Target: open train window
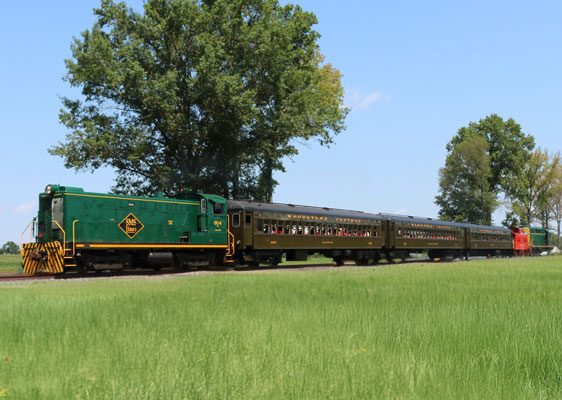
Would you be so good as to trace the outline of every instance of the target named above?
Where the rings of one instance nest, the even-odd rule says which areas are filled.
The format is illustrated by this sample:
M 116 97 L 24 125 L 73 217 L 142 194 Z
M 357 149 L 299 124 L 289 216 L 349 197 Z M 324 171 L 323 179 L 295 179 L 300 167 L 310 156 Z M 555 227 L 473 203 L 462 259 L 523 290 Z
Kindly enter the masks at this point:
M 236 213 L 232 214 L 232 226 L 235 227 L 240 227 L 240 213 Z
M 245 220 L 246 225 L 250 225 L 252 222 L 252 216 L 250 215 L 246 215 Z

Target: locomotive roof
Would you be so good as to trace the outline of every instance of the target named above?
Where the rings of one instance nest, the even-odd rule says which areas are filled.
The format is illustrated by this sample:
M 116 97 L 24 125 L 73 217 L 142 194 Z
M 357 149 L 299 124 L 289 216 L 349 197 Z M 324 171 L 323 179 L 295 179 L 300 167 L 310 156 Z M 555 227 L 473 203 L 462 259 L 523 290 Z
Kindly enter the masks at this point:
M 299 205 L 275 203 L 266 203 L 247 201 L 229 200 L 228 205 L 230 209 L 241 209 L 252 212 L 269 212 L 319 216 L 349 218 L 359 219 L 384 220 L 385 218 L 377 214 L 368 213 L 359 211 L 347 210 L 324 207 L 307 206 Z

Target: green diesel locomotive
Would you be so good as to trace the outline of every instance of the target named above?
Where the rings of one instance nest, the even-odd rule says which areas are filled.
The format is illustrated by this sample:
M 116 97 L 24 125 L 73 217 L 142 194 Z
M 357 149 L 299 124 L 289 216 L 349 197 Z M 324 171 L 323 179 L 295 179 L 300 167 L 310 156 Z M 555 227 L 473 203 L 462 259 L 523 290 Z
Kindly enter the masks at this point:
M 159 268 L 171 265 L 188 267 L 229 262 L 231 257 L 230 246 L 232 242 L 228 232 L 227 200 L 220 196 L 199 194 L 185 194 L 177 198 L 128 196 L 85 192 L 82 188 L 48 185 L 40 195 L 38 216 L 28 227 L 32 241 L 22 246 L 24 274 L 31 275 L 39 271 L 58 273 L 69 270 L 101 270 L 137 267 Z

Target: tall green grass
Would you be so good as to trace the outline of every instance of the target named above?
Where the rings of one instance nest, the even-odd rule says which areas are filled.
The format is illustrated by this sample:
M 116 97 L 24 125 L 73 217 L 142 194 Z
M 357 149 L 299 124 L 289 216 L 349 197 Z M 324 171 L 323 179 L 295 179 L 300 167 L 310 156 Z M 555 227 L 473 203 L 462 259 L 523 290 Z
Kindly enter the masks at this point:
M 17 273 L 21 268 L 22 260 L 20 255 L 0 254 L 0 272 L 6 272 L 6 273 L 10 272 Z
M 477 261 L 448 264 L 423 264 L 314 271 L 231 272 L 184 277 L 99 279 L 0 284 L 0 397 L 19 399 L 244 399 L 467 398 L 542 399 L 562 397 L 562 257 Z

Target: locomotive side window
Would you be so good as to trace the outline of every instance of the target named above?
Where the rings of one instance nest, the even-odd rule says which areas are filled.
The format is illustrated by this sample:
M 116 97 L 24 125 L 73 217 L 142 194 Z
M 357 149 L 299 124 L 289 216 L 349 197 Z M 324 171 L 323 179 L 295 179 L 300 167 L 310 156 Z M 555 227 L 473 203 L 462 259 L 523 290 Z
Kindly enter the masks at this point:
M 250 215 L 246 215 L 245 221 L 246 225 L 250 225 L 252 222 L 252 216 Z
M 207 212 L 207 204 L 206 199 L 201 199 L 200 203 L 201 205 L 201 212 L 202 214 L 206 214 Z
M 224 212 L 224 204 L 220 203 L 213 202 L 213 214 L 216 215 L 222 215 Z
M 232 216 L 232 226 L 235 227 L 240 227 L 240 213 L 234 213 Z

